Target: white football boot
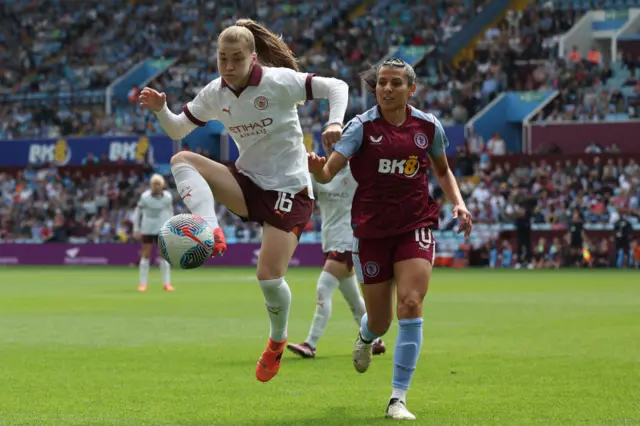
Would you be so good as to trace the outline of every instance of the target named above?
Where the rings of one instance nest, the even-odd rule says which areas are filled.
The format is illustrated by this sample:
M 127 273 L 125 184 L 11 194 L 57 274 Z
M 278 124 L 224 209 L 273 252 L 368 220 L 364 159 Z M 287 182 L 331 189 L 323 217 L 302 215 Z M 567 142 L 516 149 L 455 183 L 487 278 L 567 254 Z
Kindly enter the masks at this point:
M 370 365 L 372 358 L 372 343 L 365 343 L 362 338 L 359 332 L 357 339 L 355 342 L 354 349 L 352 355 L 354 366 L 359 373 L 363 373 L 367 371 Z
M 416 420 L 416 416 L 409 412 L 404 402 L 396 398 L 392 398 L 389 402 L 386 413 L 386 417 L 397 420 Z

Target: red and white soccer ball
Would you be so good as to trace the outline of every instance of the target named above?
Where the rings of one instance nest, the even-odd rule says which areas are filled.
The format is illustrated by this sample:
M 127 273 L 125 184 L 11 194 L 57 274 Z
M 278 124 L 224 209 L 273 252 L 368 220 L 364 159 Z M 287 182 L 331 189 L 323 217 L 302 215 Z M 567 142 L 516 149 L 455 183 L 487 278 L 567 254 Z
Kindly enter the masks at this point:
M 202 265 L 212 254 L 214 246 L 214 237 L 213 230 L 204 219 L 196 215 L 188 214 L 179 214 L 169 219 L 163 226 L 160 231 L 158 238 L 158 245 L 161 256 L 172 266 L 178 266 L 183 269 L 193 269 Z

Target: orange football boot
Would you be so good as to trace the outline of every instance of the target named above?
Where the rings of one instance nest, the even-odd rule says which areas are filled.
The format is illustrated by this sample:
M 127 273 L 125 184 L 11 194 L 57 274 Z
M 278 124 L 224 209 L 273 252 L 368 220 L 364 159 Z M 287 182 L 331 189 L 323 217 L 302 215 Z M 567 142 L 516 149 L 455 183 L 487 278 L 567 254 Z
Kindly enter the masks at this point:
M 213 233 L 214 237 L 214 249 L 212 253 L 212 258 L 218 255 L 222 255 L 226 252 L 227 248 L 226 239 L 224 234 L 221 228 L 216 228 Z
M 279 371 L 282 357 L 286 344 L 286 339 L 281 342 L 276 342 L 269 338 L 267 346 L 260 358 L 256 366 L 256 378 L 262 382 L 267 382 L 273 378 Z
M 175 290 L 173 286 L 170 284 L 165 284 L 163 287 L 164 290 L 169 292 L 173 292 Z

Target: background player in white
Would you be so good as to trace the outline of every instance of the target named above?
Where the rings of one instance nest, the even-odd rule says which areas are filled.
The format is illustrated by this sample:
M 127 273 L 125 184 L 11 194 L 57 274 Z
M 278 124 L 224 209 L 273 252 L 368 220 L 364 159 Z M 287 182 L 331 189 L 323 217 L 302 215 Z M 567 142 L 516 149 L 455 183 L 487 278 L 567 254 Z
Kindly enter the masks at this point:
M 174 215 L 173 198 L 169 191 L 164 190 L 165 184 L 164 178 L 161 175 L 155 174 L 150 178 L 150 188 L 142 193 L 134 212 L 133 230 L 135 238 L 142 242 L 141 251 L 141 257 L 139 265 L 139 285 L 138 290 L 142 292 L 146 291 L 147 287 L 149 267 L 153 244 L 157 242 L 158 235 L 164 223 Z M 173 291 L 170 281 L 170 266 L 168 262 L 161 258 L 159 264 L 162 276 L 165 291 Z
M 141 106 L 153 110 L 167 134 L 174 139 L 181 139 L 210 120 L 220 120 L 239 147 L 239 157 L 234 166 L 228 167 L 191 152 L 182 151 L 171 159 L 172 172 L 181 197 L 191 212 L 204 218 L 215 230 L 215 255 L 226 251 L 226 243 L 214 211 L 214 198 L 243 219 L 264 225 L 263 240 L 258 260 L 257 275 L 270 319 L 270 336 L 265 349 L 256 366 L 256 378 L 266 383 L 277 374 L 286 342 L 291 293 L 284 276 L 302 231 L 310 218 L 313 208 L 313 190 L 296 104 L 315 98 L 329 99 L 330 113 L 327 127 L 323 134 L 323 143 L 331 145 L 340 139 L 348 98 L 348 86 L 342 81 L 298 72 L 298 65 L 292 52 L 280 38 L 252 20 L 242 19 L 222 32 L 218 39 L 218 67 L 221 77 L 211 82 L 177 116 L 166 106 L 166 95 L 149 88 L 142 89 L 140 99 Z
M 326 184 L 321 184 L 313 181 L 313 187 L 321 214 L 322 224 L 322 247 L 325 258 L 325 263 L 317 283 L 317 302 L 316 309 L 308 336 L 302 344 L 287 344 L 288 349 L 294 353 L 304 358 L 313 358 L 316 354 L 317 343 L 325 330 L 332 311 L 332 297 L 335 290 L 339 288 L 348 304 L 358 326 L 360 326 L 362 318 L 365 313 L 365 303 L 359 291 L 352 260 L 353 232 L 351 228 L 351 206 L 357 184 L 351 173 L 348 165 L 339 172 L 332 181 Z M 373 355 L 385 353 L 385 346 L 381 339 L 377 339 L 373 345 Z

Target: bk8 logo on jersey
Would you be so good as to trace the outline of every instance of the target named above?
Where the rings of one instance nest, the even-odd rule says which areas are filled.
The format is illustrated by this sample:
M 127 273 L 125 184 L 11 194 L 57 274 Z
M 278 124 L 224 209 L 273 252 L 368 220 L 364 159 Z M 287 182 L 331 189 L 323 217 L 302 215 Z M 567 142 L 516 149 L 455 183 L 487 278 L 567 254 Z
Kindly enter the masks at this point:
M 396 174 L 408 177 L 413 177 L 418 173 L 420 165 L 417 156 L 413 155 L 406 159 L 397 160 L 399 159 L 379 159 L 379 165 L 378 172 L 384 174 Z
M 172 266 L 178 266 L 183 269 L 193 269 L 202 265 L 212 254 L 214 246 L 214 240 L 213 229 L 201 217 L 190 214 L 180 214 L 173 217 L 166 222 L 161 229 L 158 238 L 158 245 L 161 256 Z

